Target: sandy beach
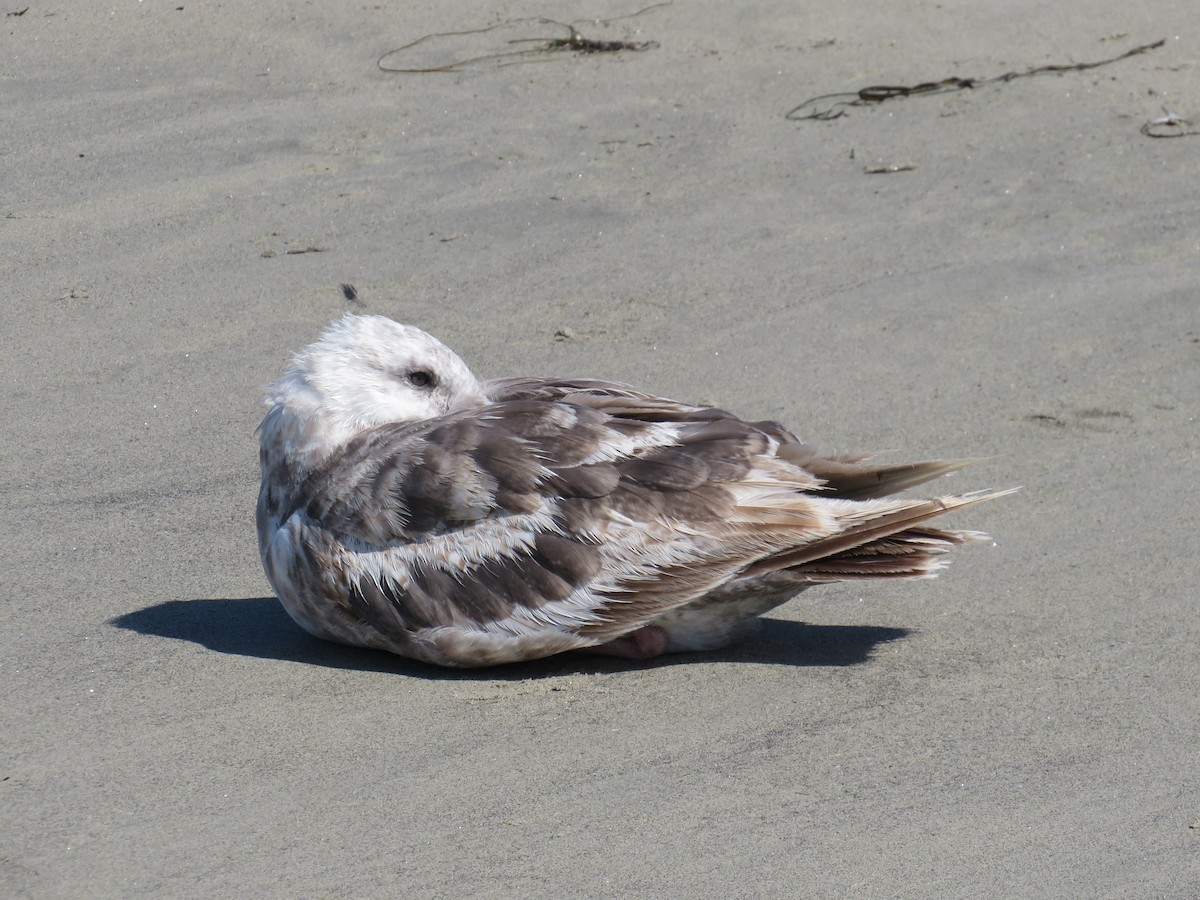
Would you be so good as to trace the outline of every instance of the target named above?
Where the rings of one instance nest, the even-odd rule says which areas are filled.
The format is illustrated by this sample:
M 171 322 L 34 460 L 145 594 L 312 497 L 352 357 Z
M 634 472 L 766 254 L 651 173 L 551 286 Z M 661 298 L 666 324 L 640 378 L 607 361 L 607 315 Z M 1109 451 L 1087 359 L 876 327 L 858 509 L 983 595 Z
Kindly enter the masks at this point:
M 742 4 L 680 0 L 639 11 L 637 2 L 357 3 L 34 3 L 4 7 L 0 80 L 2 334 L 0 721 L 0 896 L 16 898 L 247 897 L 1197 898 L 1200 894 L 1200 432 L 1200 128 L 1200 21 L 1191 2 L 970 3 Z M 757 636 L 723 652 L 641 664 L 581 656 L 461 673 L 316 641 L 293 624 L 269 591 L 253 528 L 261 395 L 291 355 L 345 311 L 384 314 L 435 333 L 485 377 L 525 374 L 596 376 L 782 423 L 827 451 L 889 451 L 893 458 L 988 457 L 944 484 L 951 491 L 1022 486 L 1020 494 L 959 513 L 946 524 L 990 532 L 935 581 L 819 587 L 770 615 Z

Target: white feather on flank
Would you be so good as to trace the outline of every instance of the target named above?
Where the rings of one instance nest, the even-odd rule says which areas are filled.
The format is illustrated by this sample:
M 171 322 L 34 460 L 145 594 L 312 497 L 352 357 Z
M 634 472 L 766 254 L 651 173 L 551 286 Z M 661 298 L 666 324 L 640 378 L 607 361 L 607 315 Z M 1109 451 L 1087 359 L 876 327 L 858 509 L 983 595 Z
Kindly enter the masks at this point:
M 383 547 L 372 547 L 352 538 L 343 541 L 341 562 L 354 577 L 384 578 L 403 590 L 409 587 L 411 570 L 418 567 L 433 567 L 450 574 L 468 577 L 472 570 L 484 563 L 526 554 L 532 549 L 539 534 L 559 532 L 551 509 L 544 508 L 535 513 L 481 521 L 475 528 L 430 536 L 418 544 L 394 544 Z

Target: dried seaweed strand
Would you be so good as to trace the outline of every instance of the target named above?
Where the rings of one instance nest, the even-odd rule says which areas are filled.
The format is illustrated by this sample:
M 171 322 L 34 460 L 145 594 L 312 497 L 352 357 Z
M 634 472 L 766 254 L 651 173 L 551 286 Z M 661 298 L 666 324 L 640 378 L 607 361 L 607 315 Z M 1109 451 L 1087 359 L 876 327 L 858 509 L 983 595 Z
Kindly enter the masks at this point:
M 607 19 L 583 20 L 567 23 L 540 16 L 512 19 L 479 29 L 430 34 L 384 53 L 376 62 L 381 71 L 394 74 L 424 74 L 459 71 L 463 67 L 474 63 L 515 58 L 519 61 L 535 56 L 561 51 L 581 53 L 612 53 L 624 51 L 640 51 L 659 47 L 657 42 L 604 41 L 585 38 L 575 26 L 587 22 L 598 26 L 636 17 L 655 9 L 672 5 L 673 0 L 666 0 L 647 6 L 632 13 Z M 511 46 L 522 44 L 534 44 L 538 45 L 460 60 L 441 66 L 418 68 L 402 68 L 385 65 L 388 58 L 431 40 L 482 34 L 523 23 L 533 23 L 567 30 L 567 37 L 524 38 L 506 42 Z
M 838 92 L 810 98 L 788 112 L 784 118 L 794 121 L 829 121 L 842 117 L 849 108 L 875 104 L 898 97 L 904 97 L 952 92 L 970 89 L 986 84 L 1006 83 L 1019 78 L 1093 69 L 1162 47 L 1165 43 L 1165 38 L 1154 42 L 1138 46 L 1113 57 L 1093 62 L 1043 65 L 983 79 L 954 77 L 907 86 L 879 85 L 871 86 L 852 92 Z M 821 101 L 834 101 L 822 106 Z

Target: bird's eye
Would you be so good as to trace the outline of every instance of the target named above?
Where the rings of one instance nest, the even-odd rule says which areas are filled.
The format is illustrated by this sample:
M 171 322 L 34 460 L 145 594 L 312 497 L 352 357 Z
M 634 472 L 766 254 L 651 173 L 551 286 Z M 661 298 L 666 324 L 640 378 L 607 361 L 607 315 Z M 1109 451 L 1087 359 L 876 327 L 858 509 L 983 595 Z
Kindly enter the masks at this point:
M 415 370 L 407 373 L 407 379 L 412 386 L 419 388 L 427 388 L 432 386 L 435 381 L 433 374 L 424 370 Z

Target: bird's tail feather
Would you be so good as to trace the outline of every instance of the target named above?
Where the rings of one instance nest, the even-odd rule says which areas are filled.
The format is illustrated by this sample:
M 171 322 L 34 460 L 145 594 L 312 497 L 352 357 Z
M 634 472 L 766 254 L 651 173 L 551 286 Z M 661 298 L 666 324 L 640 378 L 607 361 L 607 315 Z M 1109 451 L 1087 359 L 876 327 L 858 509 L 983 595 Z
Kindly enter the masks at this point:
M 930 481 L 982 461 L 977 459 L 933 460 L 918 462 L 882 464 L 871 462 L 869 457 L 848 455 L 840 456 L 823 456 L 805 445 L 797 444 L 781 448 L 780 455 L 790 462 L 801 466 L 822 480 L 829 494 L 843 499 L 869 499 L 887 496 Z
M 985 533 L 973 531 L 954 531 L 925 528 L 914 528 L 849 549 L 830 556 L 788 568 L 777 573 L 781 580 L 789 582 L 826 583 L 839 581 L 906 578 L 915 579 L 933 577 L 950 562 L 942 557 L 956 546 L 964 543 L 991 539 Z
M 878 512 L 828 537 L 765 557 L 743 570 L 744 577 L 785 572 L 799 580 L 828 581 L 882 577 L 927 577 L 936 573 L 943 563 L 935 558 L 959 544 L 986 539 L 986 535 L 970 531 L 946 531 L 921 526 L 928 520 L 946 513 L 1013 493 L 1015 489 L 922 500 L 890 502 Z

